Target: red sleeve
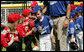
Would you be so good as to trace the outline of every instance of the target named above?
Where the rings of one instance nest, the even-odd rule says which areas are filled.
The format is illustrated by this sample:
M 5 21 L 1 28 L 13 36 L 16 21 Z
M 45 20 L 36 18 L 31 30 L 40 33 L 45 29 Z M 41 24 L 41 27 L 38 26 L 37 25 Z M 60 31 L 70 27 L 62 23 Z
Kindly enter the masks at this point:
M 20 28 L 18 25 L 17 29 L 18 33 L 19 33 L 20 37 L 24 38 L 26 34 L 23 30 L 23 28 Z M 21 25 L 20 24 L 20 26 L 21 26 Z
M 26 34 L 22 29 L 19 29 L 18 32 L 20 36 L 20 37 L 24 38 Z
M 34 23 L 30 23 L 30 29 L 34 27 L 35 23 L 33 22 Z
M 7 47 L 8 45 L 7 41 L 6 40 L 2 34 L 1 36 L 1 44 L 3 47 Z

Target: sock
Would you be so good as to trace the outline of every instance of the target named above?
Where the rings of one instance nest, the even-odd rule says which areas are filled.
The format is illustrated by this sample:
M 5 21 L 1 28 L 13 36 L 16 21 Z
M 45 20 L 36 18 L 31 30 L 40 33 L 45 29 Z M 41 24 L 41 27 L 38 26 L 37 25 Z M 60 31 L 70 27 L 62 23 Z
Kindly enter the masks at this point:
M 37 43 L 34 43 L 35 46 L 37 46 Z

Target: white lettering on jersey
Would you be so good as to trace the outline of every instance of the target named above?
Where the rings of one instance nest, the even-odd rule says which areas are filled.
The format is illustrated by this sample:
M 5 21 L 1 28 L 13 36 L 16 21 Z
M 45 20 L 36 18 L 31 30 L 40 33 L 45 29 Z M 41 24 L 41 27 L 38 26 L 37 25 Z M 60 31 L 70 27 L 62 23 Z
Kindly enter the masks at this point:
M 7 32 L 7 30 L 3 30 L 2 33 L 4 36 Z
M 44 34 L 46 31 L 47 30 L 43 31 L 42 30 L 41 34 Z
M 10 38 L 11 36 L 13 40 L 14 36 L 13 34 L 12 34 L 10 34 Z
M 74 28 L 71 28 L 71 33 L 74 33 Z
M 41 32 L 41 34 L 44 34 L 47 30 L 46 29 L 50 27 L 48 26 L 44 26 L 44 27 Z
M 18 34 L 18 31 L 15 31 L 15 34 Z
M 51 20 L 48 22 L 52 25 L 53 25 L 53 21 Z

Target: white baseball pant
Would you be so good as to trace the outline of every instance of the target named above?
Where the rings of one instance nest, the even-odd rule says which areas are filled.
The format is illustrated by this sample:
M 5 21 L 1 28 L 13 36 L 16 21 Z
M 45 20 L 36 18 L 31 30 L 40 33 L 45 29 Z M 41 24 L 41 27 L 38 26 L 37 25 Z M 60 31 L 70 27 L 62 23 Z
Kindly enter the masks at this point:
M 51 43 L 50 34 L 46 34 L 42 35 L 39 35 L 39 39 L 40 47 L 40 51 L 51 51 Z

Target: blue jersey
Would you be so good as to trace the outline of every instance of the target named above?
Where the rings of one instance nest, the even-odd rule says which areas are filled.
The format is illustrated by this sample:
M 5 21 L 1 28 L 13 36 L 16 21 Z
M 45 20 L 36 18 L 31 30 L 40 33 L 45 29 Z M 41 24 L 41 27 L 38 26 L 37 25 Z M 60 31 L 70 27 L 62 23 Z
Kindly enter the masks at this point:
M 76 18 L 75 22 L 75 26 L 76 30 L 77 30 L 81 31 L 80 20 L 79 16 L 78 18 Z
M 49 11 L 49 15 L 52 16 L 59 16 L 61 14 L 66 14 L 66 5 L 70 3 L 70 1 L 48 1 L 49 6 L 48 7 Z
M 68 35 L 69 33 L 68 37 L 72 36 L 70 35 L 74 35 L 75 38 L 76 36 L 76 31 L 74 22 L 70 22 L 69 25 L 69 30 Z
M 39 25 L 42 26 L 41 36 L 43 34 L 50 34 L 51 32 L 50 27 L 53 27 L 54 23 L 53 25 L 53 22 L 49 16 L 44 15 L 44 18 L 41 22 L 38 20 L 35 21 L 35 26 L 38 32 L 39 28 L 38 27 Z
M 79 20 L 80 27 L 83 31 L 83 16 L 78 18 L 80 19 Z

